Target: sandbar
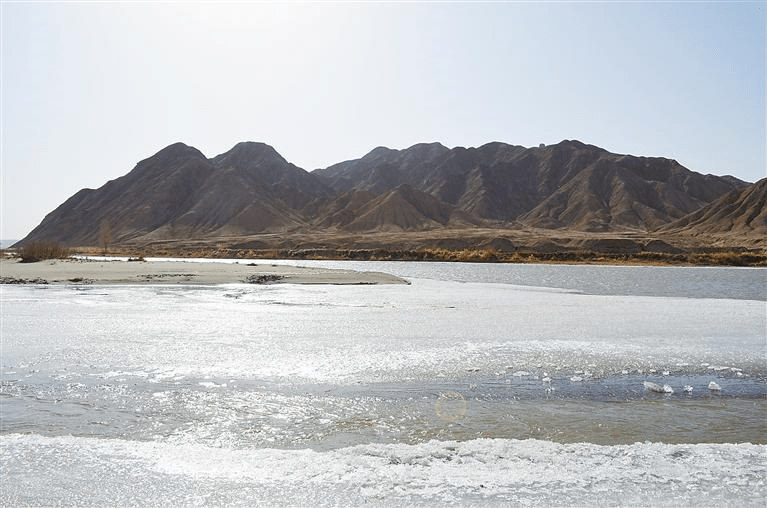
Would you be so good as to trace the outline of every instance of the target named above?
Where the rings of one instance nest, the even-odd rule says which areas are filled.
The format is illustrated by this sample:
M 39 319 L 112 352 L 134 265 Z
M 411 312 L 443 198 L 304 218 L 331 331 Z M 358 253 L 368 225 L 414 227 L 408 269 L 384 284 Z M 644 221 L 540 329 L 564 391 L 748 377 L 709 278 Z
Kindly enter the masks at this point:
M 276 283 L 353 285 L 366 284 L 407 284 L 407 280 L 381 272 L 365 272 L 349 270 L 275 265 L 264 262 L 255 263 L 244 261 L 237 263 L 169 261 L 135 261 L 74 259 L 64 260 L 48 260 L 31 263 L 22 263 L 16 259 L 0 259 L 0 283 L 7 284 L 167 284 L 210 285 L 239 283 L 268 284 Z

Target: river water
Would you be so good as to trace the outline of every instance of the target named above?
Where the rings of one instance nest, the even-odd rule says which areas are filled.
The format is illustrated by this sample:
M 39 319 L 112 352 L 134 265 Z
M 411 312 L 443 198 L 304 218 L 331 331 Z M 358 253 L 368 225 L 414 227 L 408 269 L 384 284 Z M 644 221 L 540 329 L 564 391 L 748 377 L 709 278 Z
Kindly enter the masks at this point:
M 282 261 L 257 261 L 389 272 L 409 279 L 410 285 L 352 286 L 313 285 L 129 286 L 2 286 L 0 401 L 0 505 L 184 505 L 370 505 L 374 506 L 515 505 L 683 505 L 732 503 L 762 506 L 767 493 L 767 269 L 679 268 L 439 263 Z

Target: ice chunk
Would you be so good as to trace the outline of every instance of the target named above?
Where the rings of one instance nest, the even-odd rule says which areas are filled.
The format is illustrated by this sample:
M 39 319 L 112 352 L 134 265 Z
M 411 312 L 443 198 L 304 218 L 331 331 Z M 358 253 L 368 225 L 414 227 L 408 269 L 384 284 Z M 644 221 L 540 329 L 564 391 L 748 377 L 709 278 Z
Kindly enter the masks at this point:
M 661 385 L 648 381 L 644 381 L 643 384 L 646 390 L 658 393 L 664 393 L 673 394 L 674 392 L 673 388 L 667 384 Z
M 708 386 L 708 389 L 714 391 L 720 391 L 721 389 L 720 385 L 718 385 L 715 381 L 711 381 Z
M 583 378 L 579 376 L 574 376 L 570 378 L 571 383 L 572 382 L 579 382 L 583 380 Z
M 689 385 L 685 385 L 683 388 L 683 392 L 688 393 L 692 393 L 693 389 L 693 387 Z
M 645 390 L 661 393 L 663 392 L 663 387 L 655 383 L 647 381 L 644 381 L 643 383 Z
M 207 388 L 223 388 L 227 386 L 227 383 L 217 384 L 215 382 L 207 381 L 202 381 L 204 382 L 199 382 L 198 385 Z

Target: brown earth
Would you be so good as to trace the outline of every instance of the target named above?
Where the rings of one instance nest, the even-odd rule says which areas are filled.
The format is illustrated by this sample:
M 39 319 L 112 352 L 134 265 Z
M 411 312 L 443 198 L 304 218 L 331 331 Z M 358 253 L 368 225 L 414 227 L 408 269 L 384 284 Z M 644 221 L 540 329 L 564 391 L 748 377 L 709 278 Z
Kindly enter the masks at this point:
M 429 260 L 442 261 L 600 263 L 756 266 L 767 266 L 767 245 L 763 242 L 754 242 L 751 237 L 704 235 L 662 234 L 651 236 L 642 232 L 594 233 L 527 228 L 513 229 L 462 228 L 412 232 L 394 231 L 354 235 L 343 231 L 324 231 L 312 234 L 290 233 L 227 237 L 220 237 L 214 240 L 158 240 L 151 243 L 110 247 L 108 251 L 111 255 L 157 257 L 193 257 L 261 259 Z M 100 248 L 81 247 L 74 250 L 82 253 L 95 255 L 104 254 Z M 750 242 L 755 245 L 743 247 Z

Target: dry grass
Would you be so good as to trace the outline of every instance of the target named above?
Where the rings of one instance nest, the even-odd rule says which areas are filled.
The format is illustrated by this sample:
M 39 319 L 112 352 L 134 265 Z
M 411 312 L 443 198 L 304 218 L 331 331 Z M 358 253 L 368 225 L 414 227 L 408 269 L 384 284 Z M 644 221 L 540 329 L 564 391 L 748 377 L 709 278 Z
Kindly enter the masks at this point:
M 471 249 L 453 250 L 441 248 L 428 248 L 417 250 L 362 249 L 358 250 L 326 249 L 309 249 L 277 252 L 275 258 L 322 259 L 330 259 L 422 261 L 519 263 L 607 264 L 612 265 L 672 265 L 695 266 L 767 266 L 767 252 L 740 252 L 733 250 L 711 252 L 669 253 L 646 252 L 630 253 L 606 253 L 587 250 L 566 250 L 551 252 L 522 251 L 506 252 L 491 249 Z M 265 258 L 270 256 L 260 255 Z
M 403 248 L 382 246 L 369 248 L 344 247 L 343 244 L 325 247 L 288 249 L 284 248 L 242 249 L 229 247 L 225 243 L 207 246 L 198 244 L 155 245 L 138 247 L 112 246 L 112 254 L 135 257 L 185 257 L 263 259 L 365 260 L 378 261 L 394 260 L 403 261 L 487 262 L 506 263 L 548 263 L 571 264 L 715 266 L 738 266 L 767 267 L 767 250 L 761 249 L 729 248 L 691 248 L 687 251 L 672 253 L 647 251 L 637 252 L 601 252 L 589 250 L 564 248 L 550 252 L 539 250 L 532 246 L 521 246 L 513 251 L 502 251 L 494 248 L 452 249 L 439 247 Z M 78 249 L 82 254 L 100 255 L 95 249 Z
M 491 262 L 506 261 L 506 255 L 492 248 L 482 249 L 469 249 L 453 250 L 441 248 L 424 249 L 424 259 L 431 260 L 467 262 Z
M 18 255 L 22 263 L 28 263 L 51 259 L 66 259 L 71 256 L 71 252 L 69 248 L 62 246 L 59 242 L 53 241 L 39 241 L 27 243 L 21 246 L 18 250 Z

